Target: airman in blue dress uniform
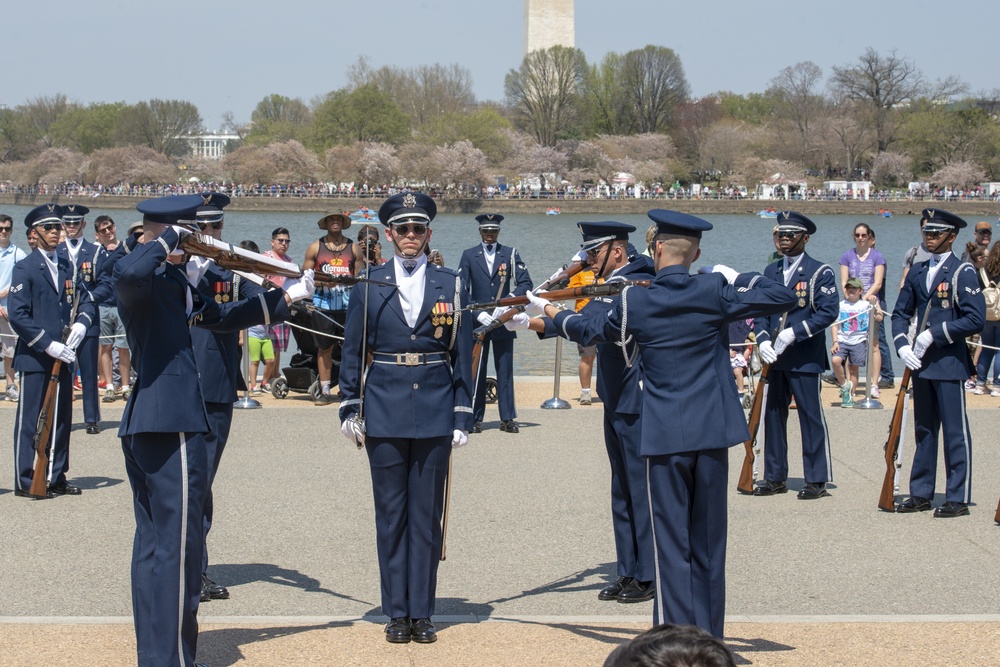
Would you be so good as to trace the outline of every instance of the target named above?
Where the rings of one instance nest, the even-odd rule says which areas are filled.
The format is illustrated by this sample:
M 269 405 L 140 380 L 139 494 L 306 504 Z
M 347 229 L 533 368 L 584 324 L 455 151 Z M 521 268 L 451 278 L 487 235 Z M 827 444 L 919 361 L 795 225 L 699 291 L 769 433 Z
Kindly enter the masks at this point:
M 542 305 L 545 314 L 574 340 L 633 342 L 638 346 L 643 374 L 640 453 L 645 459 L 655 558 L 655 582 L 654 624 L 669 623 L 697 625 L 721 639 L 725 612 L 725 566 L 727 523 L 728 448 L 743 442 L 750 436 L 729 363 L 728 322 L 785 311 L 796 301 L 793 293 L 779 282 L 754 273 L 740 274 L 725 267 L 716 267 L 717 274 L 689 275 L 690 265 L 700 257 L 700 237 L 712 224 L 693 216 L 657 208 L 647 214 L 657 225 L 654 249 L 656 274 L 649 288 L 627 287 L 613 309 L 594 318 L 562 310 L 529 294 L 532 315 Z
M 907 275 L 892 314 L 893 342 L 899 356 L 911 371 L 914 409 L 915 449 L 909 487 L 910 497 L 896 506 L 897 513 L 929 511 L 934 496 L 938 449 L 938 431 L 942 432 L 946 479 L 945 503 L 935 509 L 934 517 L 949 518 L 968 515 L 971 500 L 972 442 L 966 410 L 964 383 L 975 371 L 965 339 L 983 330 L 985 322 L 985 302 L 975 270 L 971 264 L 961 262 L 951 251 L 959 230 L 966 226 L 965 220 L 949 212 L 936 209 L 925 209 L 922 213 L 922 234 L 925 245 L 932 255 L 930 260 L 915 264 Z M 916 340 L 910 341 L 907 334 L 913 316 L 918 316 Z
M 57 246 L 57 253 L 68 261 L 74 272 L 74 280 L 80 280 L 92 294 L 97 290 L 101 276 L 97 269 L 96 262 L 99 246 L 83 237 L 83 232 L 86 227 L 86 216 L 90 211 L 88 207 L 76 204 L 63 206 L 63 224 L 67 234 L 66 240 Z M 84 419 L 87 434 L 99 434 L 100 404 L 98 393 L 98 360 L 100 325 L 99 316 L 95 322 L 89 327 L 82 342 L 76 350 L 77 362 L 74 371 L 79 371 L 82 390 Z M 101 291 L 105 295 L 110 293 L 111 287 L 107 274 L 105 284 Z M 94 295 L 94 299 L 97 304 L 102 297 Z
M 14 427 L 15 461 L 15 495 L 28 497 L 32 479 L 36 426 L 55 359 L 61 361 L 47 477 L 48 489 L 45 498 L 57 494 L 79 495 L 82 489 L 67 482 L 73 389 L 71 367 L 76 358 L 74 351 L 84 338 L 86 332 L 97 319 L 93 301 L 85 283 L 65 257 L 56 252 L 62 222 L 63 208 L 55 204 L 46 204 L 33 208 L 25 218 L 25 227 L 36 232 L 37 248 L 13 267 L 8 302 L 9 321 L 18 338 L 13 366 L 22 376 L 21 393 Z M 65 328 L 71 329 L 64 340 Z
M 534 287 L 529 273 L 515 248 L 504 246 L 497 242 L 503 216 L 494 212 L 476 216 L 482 243 L 463 252 L 458 269 L 464 289 L 474 304 L 494 300 L 499 296 L 522 296 Z M 501 422 L 500 431 L 518 434 L 513 377 L 513 350 L 516 333 L 502 327 L 487 334 L 483 343 L 475 395 L 473 432 L 480 432 L 485 410 L 485 387 L 487 371 L 487 360 L 492 345 L 495 371 L 497 378 L 497 397 Z M 488 325 L 493 319 L 489 311 L 474 311 L 473 316 L 480 325 Z
M 598 344 L 597 367 L 597 390 L 604 407 L 604 437 L 611 469 L 611 505 L 616 551 L 617 580 L 599 592 L 598 599 L 626 603 L 647 601 L 653 598 L 655 570 L 645 460 L 640 454 L 642 379 L 642 363 L 636 356 L 636 345 L 633 340 L 623 348 L 618 340 Z M 644 255 L 629 256 L 628 234 L 637 230 L 633 225 L 613 221 L 577 223 L 583 237 L 581 257 L 603 282 L 653 278 L 653 262 Z M 617 306 L 620 295 L 592 297 L 580 313 L 583 317 L 601 318 Z M 548 317 L 531 320 L 530 328 L 547 337 L 560 333 Z M 518 327 L 508 322 L 508 328 Z
M 788 462 L 787 420 L 792 398 L 796 401 L 801 434 L 805 485 L 798 493 L 798 499 L 809 500 L 829 496 L 825 483 L 832 481 L 832 460 L 829 435 L 820 399 L 821 385 L 820 375 L 830 368 L 826 347 L 826 330 L 839 316 L 839 302 L 835 274 L 832 268 L 805 254 L 805 246 L 816 231 L 815 222 L 797 212 L 783 211 L 778 214 L 777 237 L 783 257 L 766 268 L 763 276 L 779 281 L 795 291 L 797 301 L 788 312 L 782 329 L 779 315 L 755 319 L 754 330 L 761 358 L 770 365 L 765 415 L 764 480 L 754 489 L 753 496 L 767 496 L 787 492 Z
M 452 447 L 465 445 L 472 422 L 471 389 L 471 333 L 466 329 L 461 312 L 463 293 L 457 272 L 428 263 L 424 250 L 432 234 L 429 226 L 437 211 L 433 200 L 424 194 L 407 192 L 390 197 L 379 209 L 379 219 L 386 227 L 385 235 L 395 252 L 392 261 L 370 268 L 370 277 L 394 286 L 360 283 L 352 288 L 349 300 L 340 375 L 342 431 L 349 440 L 364 445 L 370 462 L 375 510 L 382 611 L 391 619 L 386 629 L 386 641 L 432 643 L 437 637 L 430 618 L 434 614 L 437 571 L 442 545 L 442 518 L 444 489 Z
M 241 352 L 238 331 L 215 331 L 202 327 L 192 327 L 191 338 L 202 387 L 210 429 L 204 436 L 210 469 L 208 490 L 204 506 L 204 526 L 205 544 L 202 562 L 202 602 L 214 599 L 229 599 L 229 590 L 209 578 L 207 573 L 208 563 L 207 537 L 212 525 L 214 506 L 212 487 L 230 433 L 234 404 L 239 389 L 246 389 L 240 368 Z M 203 297 L 223 304 L 256 299 L 266 291 L 255 283 L 217 265 L 207 258 L 191 257 L 189 264 L 207 265 L 197 288 Z M 224 207 L 230 203 L 230 197 L 215 192 L 199 195 L 203 201 L 196 213 L 196 221 L 203 235 L 220 240 L 224 223 Z M 284 321 L 291 314 L 282 300 L 270 322 Z
M 286 298 L 279 289 L 266 293 L 256 300 L 221 305 L 191 288 L 201 277 L 185 273 L 178 247 L 185 227 L 193 228 L 197 209 L 204 202 L 199 195 L 186 195 L 147 200 L 136 206 L 143 215 L 143 242 L 119 260 L 114 269 L 115 289 L 138 377 L 124 410 L 119 431 L 133 495 L 136 524 L 132 561 L 132 597 L 139 666 L 152 665 L 194 665 L 197 637 L 196 615 L 202 588 L 203 506 L 209 483 L 210 467 L 204 437 L 210 428 L 189 329 L 194 324 L 235 331 L 272 316 Z

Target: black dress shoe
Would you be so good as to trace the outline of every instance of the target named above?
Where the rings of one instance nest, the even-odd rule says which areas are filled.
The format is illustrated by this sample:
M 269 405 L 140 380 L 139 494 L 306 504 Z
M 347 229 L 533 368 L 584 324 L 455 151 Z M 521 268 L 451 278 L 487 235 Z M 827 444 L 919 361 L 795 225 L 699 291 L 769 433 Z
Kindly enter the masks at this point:
M 929 500 L 918 496 L 911 496 L 911 497 L 895 506 L 895 512 L 900 513 L 911 513 L 927 511 L 931 510 L 931 504 Z
M 632 603 L 648 601 L 653 599 L 655 592 L 654 582 L 641 582 L 633 578 L 631 581 L 622 591 L 617 597 L 617 602 L 622 603 Z
M 86 434 L 100 434 L 100 428 L 97 422 L 92 422 L 87 424 L 86 429 Z
M 410 627 L 411 635 L 414 642 L 421 643 L 431 643 L 435 642 L 437 638 L 435 629 L 429 618 L 418 618 L 412 620 Z
M 807 500 L 820 498 L 830 496 L 829 492 L 826 489 L 825 483 L 806 483 L 803 489 L 799 491 L 797 498 Z
M 786 483 L 782 481 L 765 480 L 755 488 L 752 495 L 759 496 L 768 496 L 786 493 L 787 489 Z
M 45 496 L 35 496 L 29 493 L 28 491 L 19 489 L 15 489 L 13 494 L 17 497 L 24 497 L 37 500 L 42 499 L 49 499 L 54 497 L 55 495 L 51 490 L 47 490 Z
M 49 492 L 61 495 L 81 495 L 82 491 L 80 488 L 65 482 L 49 487 Z
M 203 583 L 201 595 L 201 601 L 229 599 L 230 595 L 228 589 L 224 586 L 218 584 L 207 577 L 207 574 L 202 574 Z
M 517 423 L 513 420 L 507 420 L 502 422 L 501 420 L 500 431 L 514 434 L 519 433 L 519 428 Z
M 947 501 L 942 505 L 934 510 L 934 518 L 951 518 L 969 515 L 970 512 L 967 504 L 953 501 Z
M 602 589 L 598 595 L 598 599 L 604 601 L 612 601 L 617 600 L 619 594 L 624 590 L 627 585 L 633 581 L 632 577 L 620 576 L 616 581 Z
M 406 617 L 392 618 L 387 625 L 385 631 L 387 643 L 409 643 L 411 640 L 410 618 Z
M 483 433 L 482 422 L 475 422 L 472 427 L 471 432 L 472 433 Z

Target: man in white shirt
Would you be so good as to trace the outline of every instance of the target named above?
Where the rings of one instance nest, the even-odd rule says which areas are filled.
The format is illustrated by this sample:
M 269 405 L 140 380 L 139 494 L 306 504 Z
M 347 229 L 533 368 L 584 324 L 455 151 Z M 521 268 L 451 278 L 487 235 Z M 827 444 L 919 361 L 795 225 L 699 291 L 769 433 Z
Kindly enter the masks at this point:
M 19 392 L 16 384 L 13 366 L 13 360 L 17 337 L 10 325 L 7 307 L 12 271 L 15 263 L 26 257 L 25 252 L 12 243 L 13 221 L 11 217 L 5 214 L 0 214 L 0 352 L 3 358 L 4 372 L 6 380 L 6 388 L 4 396 L 7 400 L 15 402 L 19 400 Z

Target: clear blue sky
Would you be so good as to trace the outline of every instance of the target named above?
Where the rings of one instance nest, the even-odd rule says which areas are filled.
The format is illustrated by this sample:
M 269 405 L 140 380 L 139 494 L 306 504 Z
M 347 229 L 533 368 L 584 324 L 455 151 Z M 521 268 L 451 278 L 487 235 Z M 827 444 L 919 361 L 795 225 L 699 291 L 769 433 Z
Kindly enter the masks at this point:
M 80 103 L 123 100 L 130 103 L 153 98 L 182 99 L 196 103 L 208 128 L 217 129 L 226 110 L 245 122 L 260 99 L 272 93 L 309 99 L 344 86 L 346 68 L 364 54 L 376 65 L 461 64 L 471 71 L 479 100 L 502 99 L 504 75 L 522 61 L 523 0 L 370 0 L 366 2 L 304 0 L 262 1 L 174 0 L 168 3 L 53 0 L 47 3 L 8 0 L 0 11 L 4 26 L 0 104 L 14 106 L 36 96 L 63 93 Z M 694 97 L 725 89 L 740 93 L 762 91 L 781 68 L 811 59 L 828 75 L 832 66 L 852 63 L 869 45 L 884 53 L 895 47 L 932 79 L 958 75 L 976 92 L 1000 88 L 1000 68 L 996 68 L 996 0 L 963 0 L 947 3 L 918 0 L 875 0 L 865 3 L 832 3 L 724 0 L 707 3 L 642 0 L 619 2 L 576 0 L 576 44 L 593 63 L 611 51 L 621 53 L 650 44 L 672 47 L 681 57 Z

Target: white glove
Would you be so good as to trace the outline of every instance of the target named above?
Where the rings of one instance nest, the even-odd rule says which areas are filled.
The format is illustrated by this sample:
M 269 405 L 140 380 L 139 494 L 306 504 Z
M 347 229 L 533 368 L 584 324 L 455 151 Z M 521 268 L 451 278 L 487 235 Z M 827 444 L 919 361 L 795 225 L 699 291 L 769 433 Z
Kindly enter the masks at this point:
M 477 315 L 477 321 L 484 326 L 489 326 L 495 319 L 485 312 L 482 312 Z
M 758 349 L 761 359 L 768 364 L 774 363 L 777 359 L 777 355 L 770 341 L 764 341 L 759 344 Z
M 492 319 L 499 319 L 504 313 L 510 309 L 510 307 L 496 307 L 491 315 Z
M 727 266 L 719 264 L 721 265 L 716 265 L 711 268 L 711 272 L 722 274 L 728 284 L 733 284 L 736 280 L 739 274 L 737 271 Z
M 530 302 L 525 309 L 525 313 L 530 317 L 540 317 L 544 316 L 544 310 L 546 306 L 551 305 L 551 302 L 546 299 L 537 296 L 533 293 L 529 291 L 526 295 Z
M 795 341 L 795 332 L 790 328 L 784 328 L 777 336 L 775 340 L 774 349 L 775 356 L 779 355 L 791 344 Z
M 559 269 L 554 273 L 543 283 L 549 285 L 563 274 L 563 269 Z
M 456 430 L 453 431 L 453 435 L 452 446 L 455 448 L 462 447 L 468 443 L 468 431 Z
M 181 241 L 188 236 L 192 235 L 192 231 L 184 227 L 177 225 L 172 225 L 169 227 L 177 233 L 177 243 L 169 254 L 174 255 L 183 255 L 183 251 L 179 247 Z
M 898 354 L 899 357 L 910 370 L 915 371 L 921 369 L 922 363 L 918 355 L 915 354 L 910 345 L 904 345 L 899 349 Z
M 50 357 L 61 361 L 67 364 L 71 364 L 75 362 L 76 356 L 73 350 L 67 346 L 57 341 L 52 341 L 47 347 L 45 351 Z
M 915 356 L 919 359 L 922 359 L 927 350 L 934 342 L 932 333 L 928 330 L 925 330 L 917 336 L 914 343 L 912 351 Z
M 86 333 L 86 326 L 79 322 L 73 324 L 67 337 L 65 345 L 72 350 L 76 349 L 82 341 Z
M 521 312 L 513 316 L 514 317 L 503 325 L 508 331 L 521 331 L 529 329 L 530 319 L 526 312 Z
M 570 261 L 570 264 L 575 263 L 586 263 L 587 257 L 587 253 L 581 249 L 580 251 L 576 253 Z
M 208 258 L 197 256 L 192 256 L 185 266 L 185 271 L 189 284 L 193 287 L 197 287 L 207 271 L 212 261 Z
M 344 420 L 341 425 L 341 429 L 343 434 L 352 444 L 359 445 L 363 442 L 364 430 L 362 423 L 356 416 L 351 416 Z
M 286 294 L 293 303 L 304 299 L 311 299 L 313 295 L 315 287 L 315 283 L 314 270 L 308 269 L 303 272 L 302 277 L 295 279 L 289 279 L 285 281 L 283 288 Z

